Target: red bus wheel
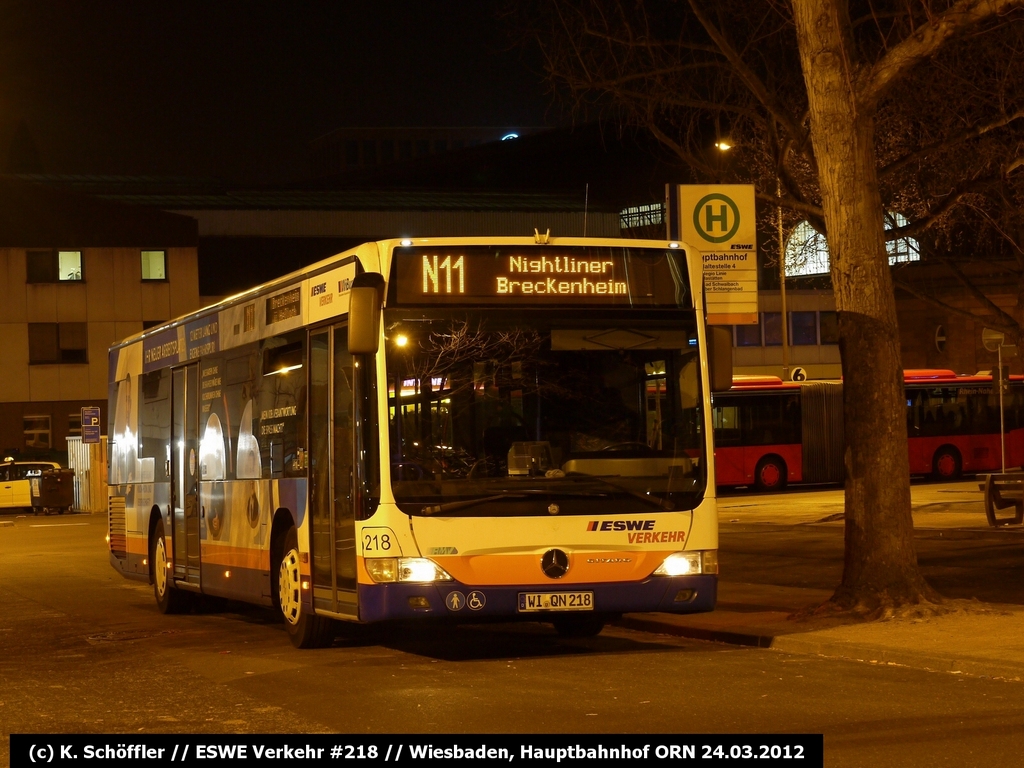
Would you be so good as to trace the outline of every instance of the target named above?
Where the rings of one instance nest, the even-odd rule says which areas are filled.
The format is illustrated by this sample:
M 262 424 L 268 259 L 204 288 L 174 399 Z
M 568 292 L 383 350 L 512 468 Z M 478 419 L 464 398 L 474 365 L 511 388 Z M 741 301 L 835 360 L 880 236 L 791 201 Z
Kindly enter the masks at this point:
M 959 452 L 955 447 L 949 446 L 944 446 L 936 451 L 933 461 L 933 474 L 936 479 L 948 481 L 956 479 L 960 476 L 962 468 L 961 456 Z
M 782 490 L 786 486 L 787 470 L 785 462 L 779 456 L 766 456 L 759 461 L 755 471 L 755 486 L 758 490 L 770 492 Z

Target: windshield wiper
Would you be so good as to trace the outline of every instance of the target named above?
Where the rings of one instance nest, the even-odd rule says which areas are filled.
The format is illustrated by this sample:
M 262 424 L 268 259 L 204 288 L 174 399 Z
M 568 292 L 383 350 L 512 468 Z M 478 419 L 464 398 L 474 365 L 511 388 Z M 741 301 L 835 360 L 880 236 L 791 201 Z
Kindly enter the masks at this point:
M 618 484 L 610 481 L 604 477 L 582 473 L 569 473 L 565 477 L 575 480 L 595 480 L 607 486 L 627 494 L 650 505 L 657 507 L 665 511 L 675 511 L 675 506 L 670 500 L 643 494 Z

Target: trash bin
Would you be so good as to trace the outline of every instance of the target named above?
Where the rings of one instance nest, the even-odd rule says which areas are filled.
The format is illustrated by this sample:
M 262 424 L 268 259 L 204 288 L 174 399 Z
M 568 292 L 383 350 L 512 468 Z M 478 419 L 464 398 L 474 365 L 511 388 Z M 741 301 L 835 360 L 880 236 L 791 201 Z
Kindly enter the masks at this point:
M 74 470 L 61 468 L 43 471 L 39 477 L 31 479 L 31 496 L 33 511 L 36 515 L 40 512 L 47 514 L 54 512 L 61 514 L 72 509 L 74 502 Z

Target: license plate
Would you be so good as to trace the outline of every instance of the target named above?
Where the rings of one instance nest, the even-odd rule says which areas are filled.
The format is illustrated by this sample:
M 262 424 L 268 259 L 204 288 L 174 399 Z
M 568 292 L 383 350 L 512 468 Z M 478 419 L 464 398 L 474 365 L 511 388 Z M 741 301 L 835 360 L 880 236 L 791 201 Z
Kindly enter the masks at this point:
M 519 612 L 570 611 L 587 611 L 594 610 L 593 592 L 555 592 L 533 593 L 519 593 Z

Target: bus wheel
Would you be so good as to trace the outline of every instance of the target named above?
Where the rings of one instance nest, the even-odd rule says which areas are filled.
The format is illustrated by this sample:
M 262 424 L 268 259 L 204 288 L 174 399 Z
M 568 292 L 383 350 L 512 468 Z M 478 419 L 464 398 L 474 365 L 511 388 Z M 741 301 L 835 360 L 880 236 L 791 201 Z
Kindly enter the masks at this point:
M 560 636 L 570 638 L 577 638 L 594 637 L 602 631 L 605 625 L 605 620 L 599 616 L 587 615 L 585 616 L 567 616 L 555 618 L 552 622 L 556 631 Z
M 333 641 L 334 636 L 332 620 L 310 613 L 301 603 L 301 592 L 300 555 L 298 550 L 296 529 L 292 526 L 284 538 L 283 555 L 278 567 L 277 602 L 282 614 L 287 632 L 293 645 L 299 648 L 310 648 L 323 647 Z
M 755 486 L 758 490 L 770 492 L 782 490 L 786 486 L 787 474 L 787 468 L 785 463 L 779 456 L 764 456 L 759 462 L 755 470 Z
M 936 452 L 933 461 L 933 474 L 936 479 L 946 481 L 955 480 L 960 476 L 962 468 L 962 460 L 959 452 L 954 446 L 942 446 Z
M 174 587 L 170 569 L 170 561 L 168 556 L 166 539 L 163 522 L 161 519 L 156 525 L 150 543 L 150 567 L 155 596 L 158 608 L 162 614 L 175 614 L 188 612 L 192 604 L 192 594 Z

